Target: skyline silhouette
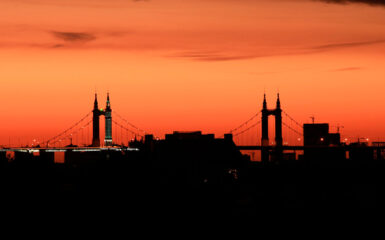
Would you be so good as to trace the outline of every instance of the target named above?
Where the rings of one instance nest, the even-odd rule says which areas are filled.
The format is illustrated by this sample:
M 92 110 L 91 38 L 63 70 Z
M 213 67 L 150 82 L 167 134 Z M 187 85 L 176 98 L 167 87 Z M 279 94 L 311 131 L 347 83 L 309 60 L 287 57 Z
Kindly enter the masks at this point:
M 0 7 L 7 10 L 0 18 L 4 33 L 0 36 L 2 59 L 0 102 L 4 103 L 0 115 L 0 145 L 7 145 L 11 136 L 11 143 L 18 144 L 19 140 L 25 144 L 37 137 L 45 140 L 64 129 L 88 109 L 90 96 L 94 94 L 95 87 L 105 100 L 107 89 L 114 95 L 115 108 L 120 110 L 120 114 L 145 129 L 161 137 L 174 130 L 200 130 L 220 136 L 255 112 L 261 102 L 262 92 L 266 90 L 268 100 L 274 99 L 277 92 L 281 92 L 287 112 L 301 123 L 311 122 L 310 116 L 315 116 L 316 122 L 329 122 L 335 132 L 338 125 L 344 126 L 340 133 L 350 139 L 368 138 L 372 141 L 383 141 L 385 137 L 385 114 L 382 110 L 385 73 L 383 67 L 385 47 L 383 25 L 385 21 L 384 7 L 365 4 L 334 4 L 321 1 L 280 1 L 270 0 L 248 1 L 202 1 L 192 0 L 184 3 L 174 0 L 150 1 L 108 1 L 102 0 L 60 1 L 7 1 L 0 2 Z
M 230 139 L 240 151 L 252 161 L 260 161 L 265 163 L 285 159 L 299 160 L 305 156 L 303 153 L 316 151 L 312 148 L 322 147 L 322 151 L 328 148 L 336 148 L 345 153 L 344 159 L 350 159 L 347 154 L 357 148 L 365 147 L 371 151 L 375 152 L 378 160 L 382 158 L 382 150 L 385 142 L 375 141 L 363 137 L 350 141 L 345 137 L 341 137 L 341 125 L 336 126 L 337 131 L 333 133 L 329 123 L 316 123 L 314 116 L 311 117 L 312 123 L 301 124 L 288 114 L 281 106 L 280 93 L 277 94 L 275 109 L 268 108 L 265 92 L 263 98 L 262 109 L 238 126 L 228 131 L 218 138 Z M 45 140 L 34 139 L 30 144 L 23 145 L 20 141 L 18 145 L 9 142 L 9 146 L 0 146 L 0 151 L 5 152 L 9 160 L 13 159 L 15 154 L 22 152 L 36 153 L 48 151 L 53 152 L 63 152 L 68 153 L 74 151 L 86 152 L 101 151 L 111 148 L 120 151 L 119 149 L 129 149 L 136 150 L 136 145 L 141 145 L 148 137 L 157 141 L 166 139 L 171 134 L 165 134 L 164 138 L 156 136 L 149 132 L 138 127 L 111 108 L 110 96 L 107 92 L 106 108 L 99 107 L 97 94 L 95 94 L 92 111 L 66 129 Z M 103 131 L 100 131 L 100 115 L 104 117 L 104 141 L 100 140 L 100 136 Z M 270 115 L 274 116 L 274 127 L 268 125 Z M 54 161 L 59 163 L 63 161 L 63 157 L 55 155 Z M 174 133 L 193 133 L 194 131 L 174 131 Z M 275 138 L 270 138 L 271 132 L 275 134 Z M 209 136 L 215 137 L 214 133 Z
M 181 0 L 1 0 L 0 69 L 0 174 L 3 178 L 0 184 L 6 206 L 33 206 L 37 209 L 87 209 L 116 212 L 131 218 L 149 216 L 204 217 L 208 216 L 233 217 L 258 216 L 260 209 L 301 208 L 382 208 L 385 198 L 385 112 L 384 108 L 385 70 L 385 2 L 372 0 L 223 0 L 219 1 Z
M 97 94 L 96 92 L 92 112 L 88 113 L 73 125 L 68 128 L 69 124 L 67 124 L 67 129 L 63 129 L 50 136 L 41 136 L 40 132 L 30 137 L 8 136 L 8 142 L 4 142 L 0 146 L 4 148 L 8 147 L 34 147 L 39 146 L 43 147 L 53 147 L 52 143 L 56 146 L 64 146 L 76 143 L 76 146 L 95 146 L 124 145 L 128 146 L 128 142 L 137 139 L 143 139 L 145 134 L 153 134 L 153 132 L 144 130 L 120 115 L 120 113 L 116 113 L 115 119 L 111 120 L 112 113 L 110 106 L 109 93 L 107 93 L 107 103 L 106 108 L 98 107 Z M 276 109 L 268 109 L 265 92 L 263 96 L 262 110 L 258 111 L 252 118 L 245 121 L 235 128 L 229 129 L 223 133 L 215 135 L 222 137 L 226 134 L 230 133 L 234 135 L 234 141 L 240 145 L 263 145 L 263 141 L 268 145 L 274 145 L 277 141 L 277 133 L 275 139 L 269 140 L 268 135 L 273 133 L 279 130 L 280 145 L 299 145 L 303 144 L 303 124 L 310 122 L 300 123 L 283 110 L 280 110 L 281 106 L 279 92 L 277 95 Z M 335 125 L 330 125 L 331 130 L 339 134 L 342 142 L 346 144 L 358 142 L 375 143 L 382 142 L 381 138 L 371 139 L 366 135 L 350 137 L 343 134 L 344 126 L 340 124 Z M 108 116 L 109 120 L 108 125 L 104 118 L 102 123 L 99 119 L 101 115 L 106 115 L 107 110 L 111 112 Z M 271 127 L 273 122 L 267 115 L 275 115 L 275 128 Z M 102 145 L 100 138 L 105 139 L 105 132 L 109 132 L 108 143 L 104 139 Z M 173 131 L 178 130 L 187 132 L 202 129 L 174 129 Z M 105 125 L 105 131 L 99 131 L 100 124 Z M 113 143 L 111 141 L 113 133 L 118 140 Z M 312 123 L 317 123 L 314 116 L 310 116 Z M 260 124 L 263 123 L 262 130 L 258 130 Z M 156 135 L 157 139 L 165 138 L 159 135 Z M 213 133 L 213 131 L 205 130 L 209 133 Z M 279 110 L 282 111 L 277 115 Z M 169 133 L 166 131 L 165 136 Z M 52 144 L 48 146 L 47 143 Z M 262 137 L 263 133 L 265 137 Z
M 203 216 L 219 217 L 228 216 L 256 216 L 261 208 L 276 209 L 286 208 L 335 209 L 382 208 L 385 195 L 383 173 L 385 166 L 385 144 L 369 147 L 365 142 L 348 145 L 339 142 L 339 134 L 329 133 L 328 124 L 311 123 L 304 125 L 304 146 L 286 146 L 277 144 L 268 146 L 238 146 L 234 143 L 232 134 L 227 134 L 222 138 L 217 138 L 212 134 L 203 134 L 199 131 L 193 132 L 174 132 L 163 139 L 157 139 L 152 135 L 145 135 L 145 139 L 130 142 L 130 147 L 117 146 L 101 147 L 81 147 L 75 146 L 28 149 L 0 149 L 0 171 L 5 180 L 0 186 L 2 191 L 8 197 L 3 200 L 7 205 L 11 206 L 27 202 L 42 209 L 58 209 L 64 205 L 74 210 L 98 208 L 103 211 L 113 209 L 130 212 L 132 216 L 157 216 L 161 214 L 176 215 L 184 218 Z M 254 149 L 261 152 L 262 161 L 252 161 L 251 157 L 241 151 Z M 63 162 L 56 161 L 57 155 L 61 155 Z M 14 152 L 13 156 L 8 155 L 10 151 Z M 47 201 L 55 198 L 54 202 Z

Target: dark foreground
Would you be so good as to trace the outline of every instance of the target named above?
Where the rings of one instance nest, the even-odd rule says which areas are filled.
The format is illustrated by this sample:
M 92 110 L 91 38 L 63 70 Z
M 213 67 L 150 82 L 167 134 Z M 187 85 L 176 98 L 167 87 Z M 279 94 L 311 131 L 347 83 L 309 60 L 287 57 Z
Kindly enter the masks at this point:
M 300 208 L 320 209 L 339 208 L 353 209 L 362 208 L 382 208 L 385 201 L 385 165 L 379 161 L 368 164 L 356 163 L 345 163 L 340 166 L 322 166 L 305 164 L 298 161 L 279 165 L 273 164 L 249 163 L 241 168 L 218 173 L 211 173 L 203 178 L 193 170 L 174 171 L 161 168 L 150 168 L 139 162 L 134 163 L 118 159 L 110 159 L 109 162 L 90 164 L 81 166 L 64 164 L 41 165 L 34 163 L 9 163 L 1 167 L 1 189 L 3 206 L 35 207 L 49 209 L 77 209 L 119 212 L 125 212 L 132 215 L 151 216 L 166 214 L 186 216 L 254 216 L 265 209 Z
M 151 217 L 168 216 L 195 217 L 209 216 L 216 217 L 257 216 L 261 211 L 290 208 L 317 209 L 340 209 L 383 208 L 385 201 L 385 161 L 381 152 L 375 155 L 370 148 L 359 147 L 349 152 L 350 159 L 345 159 L 345 148 L 318 148 L 308 151 L 298 160 L 287 158 L 272 151 L 268 153 L 272 158 L 267 163 L 251 162 L 249 157 L 241 153 L 230 137 L 215 139 L 213 135 L 204 135 L 197 133 L 181 134 L 177 132 L 171 135 L 166 135 L 166 140 L 154 141 L 151 137 L 143 143 L 135 143 L 140 151 L 118 150 L 103 150 L 96 152 L 66 151 L 64 164 L 54 163 L 54 153 L 41 150 L 38 156 L 30 153 L 18 153 L 13 160 L 5 159 L 5 152 L 0 157 L 0 186 L 2 207 L 10 209 L 35 209 L 53 211 L 69 210 L 76 213 L 87 211 L 95 213 L 116 213 L 132 217 Z

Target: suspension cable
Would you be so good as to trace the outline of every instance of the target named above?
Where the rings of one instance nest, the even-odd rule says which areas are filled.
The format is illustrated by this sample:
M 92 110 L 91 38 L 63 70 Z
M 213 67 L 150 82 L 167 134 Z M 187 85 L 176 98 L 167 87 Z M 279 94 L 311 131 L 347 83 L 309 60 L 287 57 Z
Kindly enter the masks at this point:
M 70 127 L 66 129 L 66 130 L 55 136 L 42 143 L 42 145 L 48 144 L 48 143 L 57 138 L 63 135 L 67 132 L 71 130 L 87 118 L 92 112 L 93 111 L 89 112 L 81 119 Z M 55 142 L 57 142 L 56 140 Z
M 125 127 L 114 120 L 111 121 L 116 124 L 118 126 L 126 130 L 127 131 L 131 132 L 132 134 L 137 135 L 137 132 L 135 132 Z M 141 136 L 143 137 L 143 135 L 138 135 Z
M 294 132 L 302 136 L 303 134 L 293 128 L 284 122 L 282 122 L 282 124 Z
M 258 121 L 258 122 L 252 125 L 246 129 L 234 135 L 234 137 L 238 136 L 246 132 L 256 126 L 262 122 L 260 121 Z
M 63 137 L 51 143 L 54 144 L 69 137 L 74 134 L 76 134 L 80 131 L 79 130 L 86 127 L 92 123 L 92 120 L 90 120 L 90 121 L 85 124 L 85 125 L 73 132 L 67 135 L 66 135 Z
M 302 128 L 303 128 L 303 125 L 302 125 L 290 116 L 288 115 L 289 114 L 284 111 L 282 111 L 285 115 L 297 125 Z
M 114 111 L 113 114 L 114 114 L 119 118 L 124 121 L 129 125 L 139 131 L 144 133 L 145 134 L 148 132 L 138 127 L 131 123 L 120 115 Z
M 254 114 L 251 118 L 241 124 L 237 127 L 229 131 L 231 133 L 235 132 L 236 131 L 241 128 L 247 124 L 259 115 L 261 112 L 257 112 L 259 113 Z

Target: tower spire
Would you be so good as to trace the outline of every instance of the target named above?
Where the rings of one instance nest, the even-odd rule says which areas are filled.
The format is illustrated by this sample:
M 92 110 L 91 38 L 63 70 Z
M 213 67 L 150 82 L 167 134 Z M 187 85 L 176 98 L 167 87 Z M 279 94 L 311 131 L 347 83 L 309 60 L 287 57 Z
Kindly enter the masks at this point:
M 110 103 L 109 92 L 107 92 L 107 96 L 106 109 L 110 109 L 111 105 L 110 107 Z
M 105 146 L 111 146 L 113 145 L 112 140 L 112 119 L 111 115 L 112 111 L 110 104 L 109 92 L 107 92 L 107 97 L 106 108 L 104 113 L 105 117 L 105 141 L 104 139 Z
M 264 92 L 263 108 L 263 109 L 267 109 L 266 95 Z
M 277 95 L 277 99 L 276 108 L 279 109 L 280 109 L 281 106 L 280 101 L 280 97 L 278 92 Z
M 97 93 L 95 93 L 94 107 L 94 109 L 98 109 L 98 104 L 97 97 Z
M 93 114 L 93 137 L 91 146 L 96 147 L 100 147 L 100 135 L 99 122 L 99 118 L 101 114 L 101 112 L 98 108 L 97 94 L 95 91 L 95 96 Z

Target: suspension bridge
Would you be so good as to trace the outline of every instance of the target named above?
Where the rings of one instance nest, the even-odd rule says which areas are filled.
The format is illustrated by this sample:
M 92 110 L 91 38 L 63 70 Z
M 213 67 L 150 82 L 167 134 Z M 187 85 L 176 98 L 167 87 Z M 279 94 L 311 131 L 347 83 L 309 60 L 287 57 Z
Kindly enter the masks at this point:
M 262 120 L 257 117 L 261 117 L 261 111 L 259 111 L 250 118 L 242 123 L 237 127 L 230 130 L 229 131 L 233 136 L 235 143 L 241 148 L 246 148 L 248 147 L 257 149 L 262 147 L 262 131 L 261 126 Z M 282 120 L 283 118 L 282 125 L 286 131 L 283 131 L 283 147 L 288 146 L 299 146 L 303 145 L 303 126 L 284 111 L 282 111 L 283 115 Z M 275 145 L 275 141 L 270 141 L 268 145 Z
M 66 129 L 50 138 L 42 141 L 35 139 L 27 144 L 21 144 L 13 146 L 0 147 L 0 152 L 26 152 L 31 153 L 40 152 L 90 152 L 113 151 L 139 151 L 139 149 L 129 145 L 136 145 L 131 143 L 143 143 L 147 136 L 152 135 L 150 140 L 154 138 L 151 132 L 141 128 L 131 122 L 121 114 L 115 110 L 112 111 L 110 103 L 109 94 L 107 94 L 106 109 L 99 108 L 96 94 L 93 110 L 87 113 L 81 118 Z M 284 154 L 292 154 L 291 158 L 302 151 L 326 148 L 330 149 L 334 147 L 347 152 L 360 146 L 341 144 L 337 146 L 325 145 L 304 145 L 304 125 L 299 122 L 288 113 L 281 108 L 280 98 L 278 93 L 275 109 L 271 109 L 267 108 L 266 96 L 264 96 L 262 110 L 258 111 L 249 118 L 234 128 L 229 130 L 224 136 L 230 137 L 240 151 L 249 155 L 251 160 L 264 161 L 269 161 L 272 159 L 285 159 Z M 379 154 L 385 153 L 385 143 L 379 142 L 380 144 L 366 147 L 375 151 Z M 269 138 L 269 116 L 275 117 L 275 126 L 271 128 L 275 130 L 275 138 Z M 105 121 L 104 141 L 100 141 L 100 125 L 99 118 L 105 116 Z M 255 154 L 258 150 L 260 154 Z M 160 138 L 155 136 L 158 141 Z
M 106 109 L 99 108 L 96 93 L 95 95 L 94 108 L 73 124 L 61 132 L 46 140 L 41 141 L 34 139 L 30 144 L 14 147 L 0 148 L 0 151 L 34 151 L 41 149 L 48 151 L 100 151 L 104 149 L 129 149 L 129 143 L 133 141 L 142 141 L 149 132 L 132 123 L 115 110 L 112 111 L 110 103 L 109 94 L 107 94 Z M 234 142 L 240 150 L 248 150 L 252 151 L 256 150 L 267 151 L 278 150 L 282 152 L 284 150 L 301 150 L 303 145 L 303 125 L 297 121 L 286 112 L 281 109 L 280 100 L 278 95 L 275 109 L 268 109 L 265 95 L 263 102 L 263 108 L 248 119 L 236 127 L 228 131 L 232 136 Z M 275 140 L 269 139 L 268 117 L 272 115 L 275 117 Z M 100 140 L 99 120 L 100 116 L 105 116 L 105 138 L 102 144 Z

